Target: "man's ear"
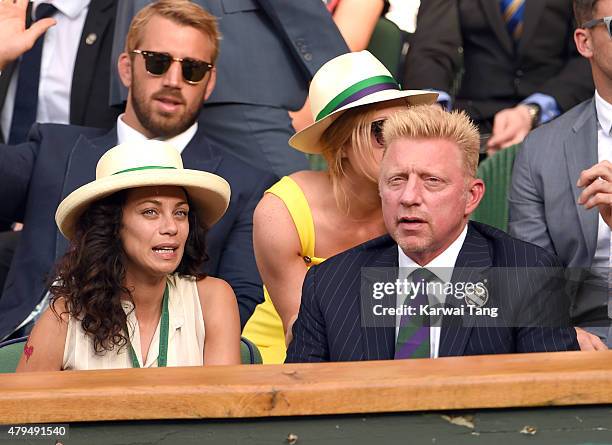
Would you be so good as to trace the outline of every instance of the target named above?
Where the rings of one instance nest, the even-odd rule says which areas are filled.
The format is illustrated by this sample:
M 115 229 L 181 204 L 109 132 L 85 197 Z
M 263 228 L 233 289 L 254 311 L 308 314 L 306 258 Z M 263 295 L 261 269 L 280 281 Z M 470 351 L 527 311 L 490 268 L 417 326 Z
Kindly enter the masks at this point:
M 127 88 L 131 88 L 132 78 L 132 60 L 127 52 L 125 52 L 120 55 L 118 60 L 117 65 L 119 76 L 123 85 Z
M 590 31 L 586 29 L 581 28 L 577 28 L 574 32 L 574 39 L 578 52 L 584 57 L 588 59 L 593 58 L 592 40 L 592 36 Z
M 208 83 L 207 83 L 204 97 L 204 101 L 205 101 L 209 98 L 213 91 L 216 83 L 216 67 L 213 67 L 210 72 Z
M 485 191 L 485 183 L 480 179 L 476 178 L 469 181 L 467 193 L 468 194 L 465 211 L 466 215 L 470 215 L 478 206 L 484 195 Z

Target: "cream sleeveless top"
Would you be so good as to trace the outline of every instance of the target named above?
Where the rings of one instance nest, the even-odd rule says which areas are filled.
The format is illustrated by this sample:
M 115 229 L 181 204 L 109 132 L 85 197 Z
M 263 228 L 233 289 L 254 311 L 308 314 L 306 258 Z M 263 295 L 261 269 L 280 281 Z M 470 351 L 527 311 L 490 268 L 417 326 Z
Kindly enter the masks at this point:
M 203 366 L 203 358 L 205 331 L 203 316 L 198 293 L 196 279 L 189 277 L 180 277 L 175 274 L 168 276 L 169 296 L 168 304 L 169 314 L 169 326 L 167 366 Z M 101 355 L 95 353 L 91 337 L 84 332 L 80 321 L 70 316 L 64 352 L 62 370 L 82 370 L 132 368 L 128 347 L 124 347 L 119 350 L 106 351 Z M 156 367 L 159 350 L 159 322 L 153 337 L 145 361 L 142 356 L 138 322 L 133 310 L 133 303 L 124 300 L 123 308 L 127 316 L 127 324 L 131 341 L 139 362 L 143 368 Z

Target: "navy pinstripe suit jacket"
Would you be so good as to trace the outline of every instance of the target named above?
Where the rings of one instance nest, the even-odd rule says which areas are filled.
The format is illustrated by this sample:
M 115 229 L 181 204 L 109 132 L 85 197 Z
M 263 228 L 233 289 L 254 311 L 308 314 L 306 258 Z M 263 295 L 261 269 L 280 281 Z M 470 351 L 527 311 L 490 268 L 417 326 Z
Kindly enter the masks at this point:
M 333 257 L 309 270 L 304 283 L 299 316 L 293 327 L 294 339 L 288 349 L 286 363 L 305 362 L 378 360 L 394 359 L 395 328 L 391 326 L 385 327 L 369 327 L 361 321 L 360 285 L 362 267 L 398 267 L 397 243 L 387 235 L 370 241 Z M 487 327 L 480 325 L 470 325 L 459 317 L 443 317 L 438 356 L 453 356 L 529 352 L 578 350 L 575 330 L 569 327 L 536 327 L 532 325 L 525 327 Z M 508 268 L 507 293 L 511 298 L 527 290 L 539 291 L 521 273 L 521 268 L 543 267 L 548 268 L 561 266 L 556 258 L 537 246 L 514 239 L 505 233 L 486 225 L 470 222 L 466 238 L 458 257 L 455 270 L 485 271 L 495 267 Z M 563 306 L 562 301 L 552 303 L 548 300 L 544 306 L 553 307 Z M 520 292 L 513 291 L 512 285 L 522 287 Z M 547 326 L 545 322 L 539 326 Z

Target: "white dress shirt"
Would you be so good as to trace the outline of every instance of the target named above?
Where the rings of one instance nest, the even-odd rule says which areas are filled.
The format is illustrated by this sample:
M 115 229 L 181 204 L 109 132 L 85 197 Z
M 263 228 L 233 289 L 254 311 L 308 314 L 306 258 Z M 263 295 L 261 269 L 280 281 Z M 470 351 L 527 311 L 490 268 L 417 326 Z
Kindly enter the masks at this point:
M 148 140 L 147 137 L 127 124 L 123 120 L 123 113 L 117 118 L 117 132 L 118 144 Z M 182 153 L 186 146 L 194 136 L 198 128 L 198 124 L 196 121 L 192 126 L 182 133 L 169 139 L 155 138 L 158 140 L 163 140 L 174 146 L 180 154 Z
M 612 105 L 605 101 L 596 90 L 595 95 L 595 102 L 598 124 L 597 139 L 598 137 L 598 162 L 607 160 L 612 162 L 612 137 L 611 133 L 612 127 Z M 611 255 L 611 243 L 610 228 L 603 220 L 600 214 L 598 214 L 598 224 L 597 247 L 592 263 L 592 267 L 598 270 L 607 270 L 610 265 Z
M 89 7 L 90 0 L 34 0 L 32 10 L 32 18 L 39 3 L 47 3 L 52 4 L 58 9 L 53 17 L 57 23 L 43 34 L 44 42 L 42 53 L 37 114 L 36 122 L 45 123 L 59 123 L 68 124 L 70 116 L 70 101 L 72 78 L 81 35 Z M 19 72 L 19 66 L 17 66 L 9 84 L 5 100 L 0 117 L 1 130 L 5 140 L 8 140 L 12 119 Z
M 426 265 L 421 266 L 406 255 L 398 245 L 398 251 L 399 279 L 403 280 L 416 269 L 423 267 L 427 269 L 443 283 L 450 282 L 455 265 L 460 251 L 464 243 L 467 233 L 467 224 L 461 233 L 458 237 L 448 248 Z M 430 326 L 430 358 L 438 358 L 441 326 Z M 445 294 L 433 295 L 428 295 L 430 303 L 445 303 Z M 400 307 L 404 302 L 405 296 L 398 294 L 397 296 L 396 307 Z M 399 327 L 401 318 L 401 314 L 396 316 L 396 330 L 395 334 L 396 340 L 399 332 Z

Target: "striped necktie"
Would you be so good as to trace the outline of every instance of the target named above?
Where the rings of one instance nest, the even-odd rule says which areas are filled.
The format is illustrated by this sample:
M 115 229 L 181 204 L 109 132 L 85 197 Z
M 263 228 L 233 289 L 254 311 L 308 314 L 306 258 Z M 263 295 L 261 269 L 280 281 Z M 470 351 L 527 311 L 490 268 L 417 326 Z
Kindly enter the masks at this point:
M 523 16 L 525 8 L 525 0 L 501 0 L 500 2 L 501 12 L 508 31 L 514 41 L 518 41 L 522 35 L 523 29 Z
M 38 91 L 44 35 L 37 39 L 37 40 L 32 48 L 23 55 L 20 65 L 15 98 L 15 102 L 10 131 L 8 140 L 9 144 L 17 144 L 25 141 L 29 130 L 32 125 L 36 120 L 38 103 Z M 46 3 L 41 3 L 36 7 L 34 21 L 50 17 L 58 10 L 53 5 Z
M 429 304 L 426 288 L 427 288 L 427 283 L 435 279 L 434 275 L 426 269 L 420 268 L 415 271 L 411 274 L 412 282 L 416 291 L 413 299 L 410 294 L 406 298 L 404 305 L 414 309 L 414 316 L 407 313 L 402 315 L 396 342 L 394 359 L 425 358 L 430 358 L 430 320 L 429 315 L 420 315 L 420 307 Z

